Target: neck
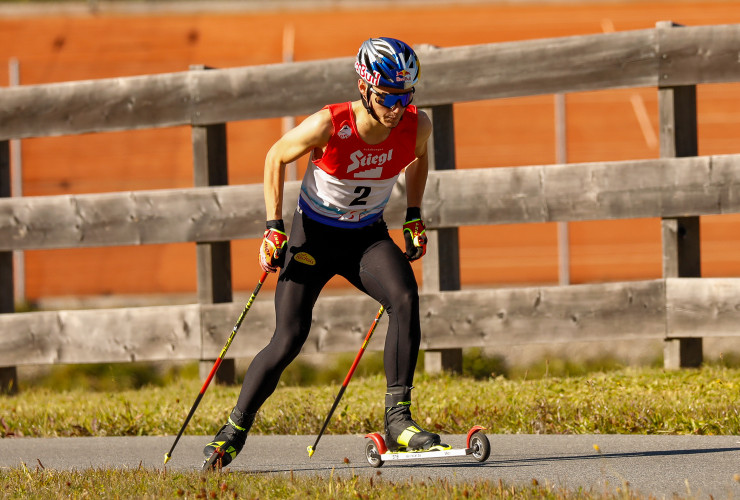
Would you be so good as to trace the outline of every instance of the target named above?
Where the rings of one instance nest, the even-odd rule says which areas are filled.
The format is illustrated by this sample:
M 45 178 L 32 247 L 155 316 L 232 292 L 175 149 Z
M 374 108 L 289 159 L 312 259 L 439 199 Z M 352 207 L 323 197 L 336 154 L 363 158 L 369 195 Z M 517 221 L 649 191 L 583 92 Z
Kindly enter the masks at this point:
M 357 100 L 352 103 L 352 109 L 354 114 L 356 126 L 361 138 L 366 142 L 372 144 L 382 142 L 390 135 L 391 129 L 371 116 L 369 112 L 365 108 L 361 100 Z

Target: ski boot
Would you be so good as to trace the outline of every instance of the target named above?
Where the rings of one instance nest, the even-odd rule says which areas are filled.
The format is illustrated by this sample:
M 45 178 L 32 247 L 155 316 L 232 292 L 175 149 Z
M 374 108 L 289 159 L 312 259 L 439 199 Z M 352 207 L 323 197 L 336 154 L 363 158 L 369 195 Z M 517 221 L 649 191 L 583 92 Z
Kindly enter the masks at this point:
M 228 420 L 227 424 L 222 427 L 211 442 L 206 445 L 203 451 L 206 459 L 203 465 L 203 470 L 208 470 L 219 469 L 230 464 L 242 449 L 245 443 L 248 432 L 254 421 L 256 414 L 246 414 L 234 407 Z
M 398 386 L 387 388 L 385 407 L 385 443 L 389 451 L 416 451 L 439 450 L 450 448 L 446 445 L 442 445 L 439 435 L 422 429 L 411 417 L 410 406 L 410 395 L 411 387 Z

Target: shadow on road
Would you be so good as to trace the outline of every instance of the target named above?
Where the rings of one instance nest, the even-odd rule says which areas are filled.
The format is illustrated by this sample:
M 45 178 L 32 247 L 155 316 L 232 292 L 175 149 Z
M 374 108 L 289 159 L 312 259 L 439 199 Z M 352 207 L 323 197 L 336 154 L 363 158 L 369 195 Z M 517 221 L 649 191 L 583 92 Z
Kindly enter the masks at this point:
M 691 455 L 734 452 L 740 451 L 740 447 L 725 448 L 690 449 L 680 450 L 663 450 L 615 453 L 598 453 L 587 455 L 576 455 L 548 456 L 503 460 L 490 459 L 484 463 L 458 461 L 441 463 L 432 461 L 426 462 L 418 461 L 407 464 L 394 463 L 394 466 L 433 467 L 476 467 L 480 466 L 491 467 L 518 467 L 530 465 L 540 465 L 551 462 L 603 459 L 613 459 L 668 456 L 687 456 Z

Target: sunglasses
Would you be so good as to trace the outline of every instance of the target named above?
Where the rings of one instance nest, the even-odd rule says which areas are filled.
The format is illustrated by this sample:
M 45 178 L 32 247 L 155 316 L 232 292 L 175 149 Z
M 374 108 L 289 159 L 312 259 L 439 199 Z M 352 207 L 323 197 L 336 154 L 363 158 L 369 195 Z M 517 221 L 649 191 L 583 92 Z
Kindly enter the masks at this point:
M 413 88 L 408 92 L 397 94 L 380 92 L 373 87 L 371 87 L 371 92 L 377 96 L 376 102 L 387 108 L 393 108 L 396 104 L 400 104 L 400 106 L 405 108 L 412 102 L 415 89 Z

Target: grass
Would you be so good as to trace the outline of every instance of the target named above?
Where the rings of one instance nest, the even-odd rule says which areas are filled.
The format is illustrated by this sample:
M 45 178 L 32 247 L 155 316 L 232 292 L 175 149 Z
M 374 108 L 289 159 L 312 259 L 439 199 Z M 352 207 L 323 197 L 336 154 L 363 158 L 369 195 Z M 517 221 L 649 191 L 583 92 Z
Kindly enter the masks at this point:
M 719 363 L 694 370 L 666 371 L 660 368 L 625 368 L 605 361 L 597 371 L 565 364 L 548 364 L 514 373 L 495 359 L 473 361 L 467 361 L 466 376 L 417 376 L 413 413 L 422 424 L 441 433 L 464 433 L 473 423 L 487 426 L 489 433 L 600 433 L 740 435 L 740 414 L 736 401 L 740 388 L 740 369 Z M 0 498 L 180 498 L 492 498 L 613 499 L 645 498 L 625 485 L 612 491 L 568 491 L 547 484 L 511 485 L 481 481 L 467 483 L 428 478 L 423 481 L 395 482 L 366 477 L 292 477 L 242 473 L 208 474 L 145 469 L 61 471 L 26 464 L 0 471 Z M 25 385 L 17 396 L 0 396 L 0 437 L 175 435 L 200 389 L 196 366 L 187 366 L 154 373 L 132 365 L 114 366 L 58 367 L 70 382 L 58 386 L 59 371 Z M 347 360 L 342 358 L 321 374 L 299 363 L 287 372 L 275 394 L 265 404 L 252 431 L 257 434 L 315 434 L 320 427 L 346 373 Z M 326 432 L 339 434 L 377 431 L 382 425 L 384 378 L 378 373 L 379 359 L 370 356 L 352 381 Z M 212 435 L 223 424 L 238 395 L 239 387 L 214 385 L 209 388 L 186 433 Z
M 428 478 L 424 481 L 412 480 L 404 482 L 384 481 L 379 470 L 377 477 L 360 477 L 354 475 L 345 479 L 339 477 L 321 478 L 253 475 L 240 473 L 210 474 L 144 470 L 96 470 L 81 472 L 67 472 L 21 467 L 6 471 L 0 470 L 0 498 L 80 498 L 93 497 L 102 499 L 113 498 L 210 498 L 214 499 L 237 498 L 253 499 L 264 498 L 299 499 L 402 499 L 417 500 L 422 498 L 485 499 L 623 499 L 642 498 L 625 486 L 612 492 L 579 490 L 571 491 L 548 485 L 540 485 L 536 481 L 524 486 L 510 486 L 500 482 L 478 481 L 466 483 Z
M 481 380 L 471 377 L 417 376 L 413 413 L 420 424 L 442 433 L 464 433 L 473 422 L 485 426 L 493 433 L 603 433 L 740 435 L 740 420 L 737 396 L 740 391 L 740 369 L 717 366 L 708 366 L 697 370 L 665 371 L 659 368 L 629 368 L 569 377 L 549 376 L 536 379 L 511 380 L 501 376 Z M 44 387 L 31 387 L 14 396 L 0 396 L 0 437 L 15 436 L 55 437 L 62 436 L 175 435 L 201 387 L 196 378 L 180 378 L 163 385 L 116 391 L 92 391 L 81 389 L 57 391 Z M 315 434 L 320 427 L 340 385 L 336 382 L 308 387 L 282 385 L 263 407 L 252 429 L 254 434 Z M 327 432 L 340 434 L 376 431 L 382 426 L 384 381 L 381 375 L 367 375 L 352 380 Z M 214 385 L 209 388 L 187 430 L 188 434 L 214 434 L 225 421 L 237 398 L 239 387 Z

